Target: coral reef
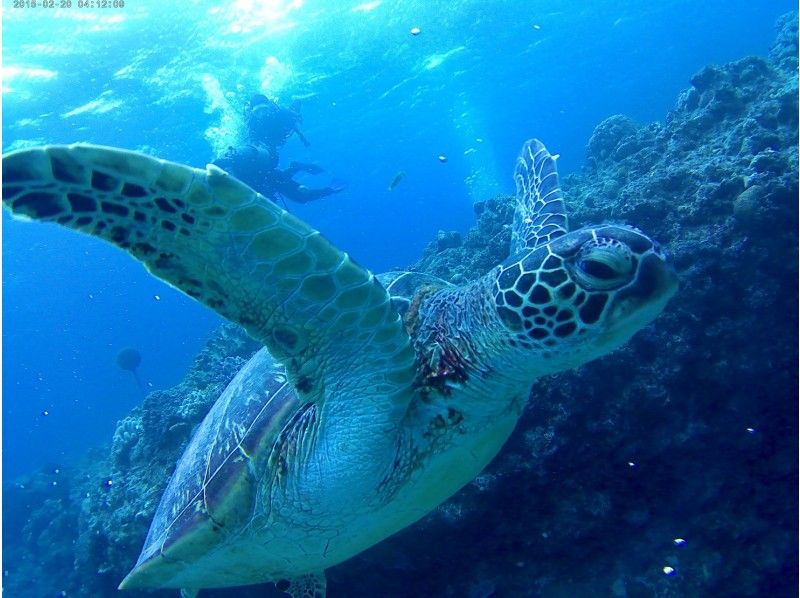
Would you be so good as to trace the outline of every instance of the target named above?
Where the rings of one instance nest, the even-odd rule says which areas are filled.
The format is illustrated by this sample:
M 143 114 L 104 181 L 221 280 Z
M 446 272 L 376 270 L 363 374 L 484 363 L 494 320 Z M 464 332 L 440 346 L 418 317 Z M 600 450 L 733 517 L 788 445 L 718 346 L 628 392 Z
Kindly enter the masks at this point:
M 635 223 L 672 251 L 682 287 L 665 314 L 618 352 L 574 371 L 536 381 L 526 413 L 507 446 L 482 475 L 424 520 L 328 572 L 330 594 L 346 596 L 609 596 L 632 597 L 793 595 L 797 585 L 797 274 L 798 161 L 797 14 L 780 19 L 778 38 L 768 59 L 750 57 L 727 65 L 706 67 L 694 76 L 665 122 L 642 126 L 621 115 L 601 122 L 588 142 L 585 171 L 562 178 L 572 226 L 608 220 Z M 108 456 L 94 453 L 67 471 L 38 473 L 4 486 L 4 586 L 12 596 L 54 595 L 111 596 L 137 555 L 161 491 L 195 425 L 256 346 L 233 326 L 223 326 L 199 356 L 181 386 L 153 394 L 119 424 Z M 474 205 L 478 223 L 463 237 L 441 232 L 414 268 L 460 283 L 480 275 L 507 256 L 513 198 L 497 197 Z M 203 596 L 262 596 L 271 590 L 262 587 L 203 592 Z M 31 579 L 41 580 L 34 595 L 27 588 Z
M 753 57 L 700 71 L 663 124 L 640 125 L 623 116 L 611 116 L 597 127 L 588 144 L 585 172 L 562 179 L 573 227 L 609 219 L 636 224 L 664 243 L 674 256 L 682 288 L 657 323 L 636 335 L 622 350 L 576 370 L 536 382 L 521 424 L 499 456 L 477 480 L 419 524 L 330 572 L 331 586 L 348 588 L 347 595 L 367 595 L 373 587 L 399 588 L 392 595 L 513 596 L 610 596 L 793 595 L 797 582 L 797 295 L 797 15 L 790 15 L 779 22 L 779 36 L 769 61 Z M 416 267 L 454 281 L 473 278 L 506 257 L 513 198 L 497 198 L 475 205 L 478 222 L 460 247 L 442 251 L 432 242 Z M 420 541 L 437 549 L 419 551 Z

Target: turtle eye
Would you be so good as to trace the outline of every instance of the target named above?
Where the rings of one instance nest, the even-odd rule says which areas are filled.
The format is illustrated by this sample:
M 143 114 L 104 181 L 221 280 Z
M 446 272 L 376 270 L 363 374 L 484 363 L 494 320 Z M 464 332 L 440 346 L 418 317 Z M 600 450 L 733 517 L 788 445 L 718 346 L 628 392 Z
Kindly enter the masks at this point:
M 622 243 L 612 239 L 601 238 L 587 242 L 579 251 L 572 266 L 573 274 L 579 284 L 587 290 L 609 290 L 623 286 L 632 280 L 635 268 L 635 259 L 630 249 Z
M 578 262 L 578 268 L 589 276 L 603 280 L 612 280 L 618 275 L 613 268 L 604 262 L 594 259 L 583 259 Z

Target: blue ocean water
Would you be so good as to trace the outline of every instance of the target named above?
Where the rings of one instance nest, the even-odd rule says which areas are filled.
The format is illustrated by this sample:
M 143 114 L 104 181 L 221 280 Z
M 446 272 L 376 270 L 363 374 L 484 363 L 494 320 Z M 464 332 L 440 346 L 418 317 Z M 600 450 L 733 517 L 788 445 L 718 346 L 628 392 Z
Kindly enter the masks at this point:
M 3 17 L 3 152 L 32 144 L 88 142 L 136 149 L 200 167 L 242 135 L 242 108 L 252 94 L 259 91 L 286 103 L 302 100 L 303 132 L 312 143 L 308 150 L 293 138 L 281 158 L 318 162 L 327 172 L 307 182 L 322 185 L 334 178 L 347 182 L 346 192 L 315 203 L 288 207 L 369 268 L 377 272 L 414 262 L 439 229 L 464 231 L 473 221 L 472 202 L 513 190 L 510 172 L 522 141 L 536 135 L 559 155 L 562 175 L 580 168 L 586 142 L 597 122 L 621 112 L 642 122 L 662 119 L 691 75 L 702 66 L 769 51 L 775 18 L 796 6 L 786 0 L 761 3 L 738 1 L 633 3 L 561 1 L 345 2 L 126 2 L 123 8 L 63 8 L 16 8 L 7 0 Z M 54 467 L 111 438 L 115 422 L 142 399 L 131 375 L 115 366 L 116 352 L 130 345 L 144 356 L 140 372 L 149 388 L 165 388 L 177 382 L 219 318 L 152 277 L 126 255 L 98 241 L 52 227 L 13 221 L 3 212 L 3 466 L 7 477 L 50 463 Z M 407 175 L 391 193 L 386 187 L 400 170 Z

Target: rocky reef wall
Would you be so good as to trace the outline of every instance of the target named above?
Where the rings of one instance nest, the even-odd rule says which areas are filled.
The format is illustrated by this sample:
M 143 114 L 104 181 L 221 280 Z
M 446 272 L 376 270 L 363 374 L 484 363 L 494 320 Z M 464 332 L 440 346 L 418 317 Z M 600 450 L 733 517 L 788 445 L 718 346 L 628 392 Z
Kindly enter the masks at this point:
M 797 585 L 797 415 L 798 145 L 797 14 L 779 21 L 779 34 L 769 58 L 750 57 L 723 66 L 708 66 L 695 75 L 664 122 L 641 125 L 623 116 L 612 116 L 597 126 L 588 144 L 585 170 L 562 179 L 572 227 L 609 220 L 636 224 L 664 244 L 673 255 L 682 286 L 664 314 L 619 351 L 571 372 L 536 381 L 523 419 L 503 452 L 474 482 L 419 523 L 327 573 L 333 596 L 608 596 L 633 597 L 794 595 Z M 110 596 L 136 558 L 161 492 L 193 429 L 233 375 L 257 347 L 235 328 L 226 324 L 209 342 L 180 386 L 152 394 L 119 424 L 109 454 L 94 452 L 81 465 L 57 473 L 45 471 L 4 485 L 4 586 L 8 595 Z M 476 226 L 463 237 L 442 233 L 414 268 L 460 283 L 480 275 L 507 256 L 513 198 L 499 197 L 476 204 Z M 272 590 L 262 587 L 206 592 L 202 596 L 264 596 Z M 127 595 L 174 596 L 174 592 L 131 593 Z
M 585 171 L 561 180 L 573 227 L 608 220 L 636 224 L 664 244 L 673 255 L 682 287 L 662 316 L 619 351 L 573 371 L 539 381 L 532 390 L 529 407 L 509 444 L 482 476 L 418 527 L 356 559 L 373 562 L 346 581 L 367 589 L 359 580 L 395 550 L 420 582 L 415 586 L 400 572 L 394 581 L 412 596 L 437 577 L 439 595 L 508 596 L 730 596 L 793 595 L 797 585 L 797 289 L 798 157 L 797 14 L 783 17 L 770 58 L 750 57 L 722 66 L 708 66 L 695 75 L 664 122 L 640 125 L 623 116 L 613 116 L 598 125 L 589 141 Z M 496 198 L 476 206 L 478 223 L 457 250 L 430 245 L 418 267 L 456 281 L 480 274 L 504 257 L 510 235 L 511 198 Z M 412 546 L 427 534 L 424 544 L 445 547 L 420 554 Z M 349 564 L 332 574 L 350 572 L 356 564 Z

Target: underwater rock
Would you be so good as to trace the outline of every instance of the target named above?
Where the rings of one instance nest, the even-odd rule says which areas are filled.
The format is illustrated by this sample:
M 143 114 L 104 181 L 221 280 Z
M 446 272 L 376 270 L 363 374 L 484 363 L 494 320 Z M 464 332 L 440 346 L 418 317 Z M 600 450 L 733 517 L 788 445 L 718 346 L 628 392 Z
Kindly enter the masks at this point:
M 587 161 L 591 160 L 594 165 L 599 165 L 612 156 L 619 145 L 624 140 L 629 140 L 634 137 L 640 126 L 631 119 L 622 115 L 615 115 L 606 119 L 596 127 L 589 141 L 587 148 Z
M 777 38 L 772 47 L 769 55 L 772 63 L 782 71 L 786 72 L 798 70 L 798 22 L 797 13 L 787 13 L 778 19 L 776 25 L 778 32 Z
M 487 273 L 495 264 L 502 262 L 507 256 L 511 235 L 510 224 L 513 213 L 512 197 L 502 196 L 475 203 L 474 208 L 479 217 L 476 225 L 466 234 L 461 244 L 452 246 L 445 251 L 440 251 L 438 239 L 427 246 L 420 261 L 411 268 L 426 272 L 453 283 L 460 284 L 476 276 L 475 272 Z
M 762 203 L 764 193 L 762 188 L 758 185 L 753 185 L 738 195 L 733 204 L 733 212 L 738 221 L 744 225 L 752 222 L 757 219 L 760 204 Z
M 584 172 L 561 178 L 573 227 L 607 219 L 639 225 L 665 244 L 680 272 L 681 289 L 656 325 L 645 328 L 620 350 L 571 372 L 539 379 L 517 430 L 492 464 L 474 481 L 423 520 L 328 572 L 331 596 L 367 597 L 384 587 L 386 596 L 695 596 L 790 595 L 797 585 L 797 296 L 797 13 L 779 19 L 779 35 L 768 60 L 753 57 L 700 70 L 663 123 L 640 125 L 621 115 L 600 122 L 588 143 Z M 15 596 L 53 595 L 118 596 L 116 586 L 136 559 L 162 489 L 192 431 L 238 368 L 258 347 L 237 328 L 226 324 L 215 333 L 178 387 L 153 393 L 119 423 L 110 450 L 60 470 L 64 483 L 44 471 L 4 484 L 6 593 Z M 478 277 L 507 256 L 514 198 L 502 196 L 475 203 L 476 223 L 460 243 L 443 248 L 435 238 L 412 268 L 456 282 Z M 203 591 L 204 598 L 260 595 L 271 590 L 262 587 Z M 127 592 L 129 596 L 175 596 L 175 592 Z M 31 579 L 43 580 L 33 595 L 28 585 Z
M 460 233 L 456 231 L 447 231 L 439 230 L 437 236 L 437 250 L 440 252 L 449 249 L 459 247 L 462 243 L 462 239 Z

